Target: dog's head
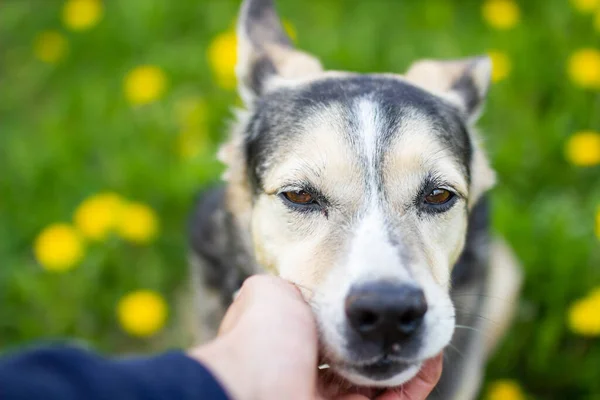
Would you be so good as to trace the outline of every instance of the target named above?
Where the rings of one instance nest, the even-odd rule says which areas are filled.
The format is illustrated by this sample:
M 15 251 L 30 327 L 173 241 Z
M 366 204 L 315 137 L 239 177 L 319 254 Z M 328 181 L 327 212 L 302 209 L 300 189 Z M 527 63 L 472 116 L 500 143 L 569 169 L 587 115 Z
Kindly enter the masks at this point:
M 271 0 L 245 0 L 239 19 L 237 72 L 240 93 L 246 105 L 233 138 L 223 149 L 222 156 L 228 166 L 230 208 L 250 231 L 258 264 L 299 285 L 312 305 L 321 336 L 324 354 L 334 371 L 358 386 L 397 386 L 415 375 L 423 361 L 438 354 L 449 342 L 454 330 L 454 309 L 449 295 L 451 271 L 463 248 L 469 211 L 481 194 L 493 184 L 493 174 L 471 130 L 487 91 L 491 66 L 486 57 L 449 61 L 419 61 L 404 76 L 392 74 L 359 74 L 324 71 L 316 59 L 293 48 L 280 23 Z

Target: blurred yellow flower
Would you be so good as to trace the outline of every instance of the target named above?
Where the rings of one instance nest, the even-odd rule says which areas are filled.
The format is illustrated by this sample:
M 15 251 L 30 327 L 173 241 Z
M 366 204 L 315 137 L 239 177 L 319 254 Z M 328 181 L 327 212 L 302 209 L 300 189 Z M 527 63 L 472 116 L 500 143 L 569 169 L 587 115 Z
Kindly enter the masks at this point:
M 207 57 L 214 76 L 217 82 L 222 88 L 230 90 L 236 88 L 235 66 L 237 58 L 236 52 L 237 42 L 236 33 L 231 29 L 216 36 L 211 43 L 207 51 Z
M 237 82 L 235 72 L 235 67 L 237 60 L 237 40 L 235 28 L 231 28 L 226 31 L 221 33 L 214 38 L 208 47 L 207 54 L 208 61 L 217 84 L 223 88 L 229 90 L 235 89 Z M 297 32 L 292 23 L 288 20 L 283 20 L 282 25 L 292 41 L 297 41 Z
M 294 26 L 289 20 L 285 19 L 282 22 L 283 27 L 285 31 L 292 41 L 292 42 L 296 42 L 297 40 L 297 32 Z
M 588 296 L 573 303 L 569 309 L 568 314 L 568 324 L 571 330 L 575 333 L 584 336 L 600 336 L 600 292 L 597 288 L 588 295 Z
M 510 74 L 512 67 L 511 61 L 507 54 L 503 52 L 495 50 L 487 52 L 492 62 L 492 82 L 498 82 L 506 78 Z
M 64 58 L 68 51 L 68 43 L 66 38 L 60 33 L 56 31 L 46 31 L 37 35 L 35 39 L 33 48 L 35 56 L 42 61 L 49 64 L 55 64 Z
M 175 112 L 180 126 L 186 129 L 191 128 L 204 127 L 207 121 L 207 114 L 208 114 L 206 101 L 202 98 L 198 96 L 194 96 L 192 97 L 188 97 L 181 99 L 175 103 Z
M 141 105 L 150 103 L 160 98 L 165 92 L 167 80 L 165 74 L 159 67 L 150 65 L 143 65 L 135 68 L 128 73 L 125 78 L 124 85 L 125 96 L 131 105 Z
M 189 159 L 199 156 L 207 147 L 207 136 L 205 131 L 201 130 L 188 129 L 183 131 L 178 135 L 177 142 L 177 150 L 180 157 L 184 159 Z
M 55 272 L 64 272 L 73 268 L 80 262 L 83 257 L 84 251 L 84 246 L 81 238 L 77 231 L 71 226 L 67 224 L 58 223 L 49 226 L 42 231 L 35 240 L 34 249 L 35 256 L 37 260 L 44 269 Z
M 121 208 L 117 225 L 117 231 L 121 237 L 134 243 L 143 244 L 151 242 L 157 236 L 158 230 L 158 219 L 154 211 L 148 206 L 141 203 L 132 202 L 124 204 Z
M 75 211 L 74 220 L 75 225 L 80 232 L 86 237 L 93 240 L 103 240 L 116 226 L 121 208 L 123 204 L 123 199 L 118 195 L 114 193 L 102 193 L 90 197 L 83 201 Z
M 600 164 L 600 133 L 592 131 L 582 131 L 576 133 L 569 138 L 566 144 L 565 154 L 568 161 L 574 165 L 579 166 L 592 166 Z
M 517 382 L 510 380 L 498 380 L 491 383 L 488 390 L 486 400 L 525 400 L 525 395 Z
M 571 55 L 568 61 L 568 74 L 573 83 L 584 88 L 591 88 L 600 89 L 600 51 L 592 48 L 586 48 L 578 50 Z
M 167 317 L 168 310 L 166 302 L 161 295 L 153 291 L 147 290 L 139 290 L 130 293 L 121 298 L 117 306 L 117 317 L 124 331 L 134 336 L 143 337 L 147 337 L 151 336 L 163 328 Z
M 599 7 L 600 7 L 600 0 L 571 0 L 571 3 L 574 8 L 579 11 L 583 13 L 590 13 L 592 12 Z
M 89 29 L 98 24 L 102 17 L 103 11 L 103 3 L 99 0 L 67 0 L 63 7 L 62 17 L 64 25 L 71 29 L 71 30 L 78 31 Z
M 482 12 L 484 20 L 492 27 L 496 29 L 503 30 L 510 29 L 517 25 L 520 19 L 520 10 L 518 4 L 512 0 L 486 0 L 482 7 Z

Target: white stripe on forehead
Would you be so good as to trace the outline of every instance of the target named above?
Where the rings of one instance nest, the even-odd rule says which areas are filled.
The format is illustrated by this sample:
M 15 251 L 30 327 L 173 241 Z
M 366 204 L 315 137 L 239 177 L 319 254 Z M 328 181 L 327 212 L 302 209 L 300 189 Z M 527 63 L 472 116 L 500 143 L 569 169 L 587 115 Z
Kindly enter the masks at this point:
M 378 138 L 381 133 L 381 126 L 380 115 L 377 103 L 370 99 L 366 98 L 359 98 L 355 106 L 356 108 L 356 115 L 358 130 L 358 134 L 362 140 L 363 150 L 367 163 L 365 172 L 365 177 L 369 190 L 370 197 L 368 202 L 370 207 L 375 207 L 377 203 L 377 176 L 378 172 L 376 172 L 378 155 L 379 151 L 378 146 L 379 141 Z
M 356 105 L 359 133 L 363 140 L 365 154 L 369 163 L 369 166 L 373 166 L 377 149 L 377 145 L 379 132 L 378 119 L 379 119 L 377 105 L 376 103 L 366 98 L 362 98 L 358 100 Z

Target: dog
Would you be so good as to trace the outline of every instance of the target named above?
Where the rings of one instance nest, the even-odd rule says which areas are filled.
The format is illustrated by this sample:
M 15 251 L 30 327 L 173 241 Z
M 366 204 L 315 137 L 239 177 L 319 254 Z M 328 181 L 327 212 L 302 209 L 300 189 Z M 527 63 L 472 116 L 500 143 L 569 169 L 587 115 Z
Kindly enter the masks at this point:
M 192 277 L 200 339 L 212 339 L 224 312 L 245 278 L 256 273 L 273 273 L 297 285 L 311 306 L 317 322 L 323 356 L 332 373 L 359 387 L 398 387 L 415 376 L 424 361 L 446 350 L 442 378 L 430 398 L 472 400 L 478 392 L 486 360 L 508 326 L 521 282 L 520 266 L 506 243 L 490 234 L 488 191 L 496 181 L 474 125 L 481 112 L 490 83 L 491 63 L 486 56 L 445 61 L 423 60 L 415 62 L 405 74 L 362 74 L 324 70 L 317 58 L 295 49 L 285 32 L 271 0 L 244 0 L 238 20 L 237 79 L 245 109 L 237 111 L 230 137 L 218 154 L 226 166 L 224 185 L 205 192 L 194 211 L 190 230 Z

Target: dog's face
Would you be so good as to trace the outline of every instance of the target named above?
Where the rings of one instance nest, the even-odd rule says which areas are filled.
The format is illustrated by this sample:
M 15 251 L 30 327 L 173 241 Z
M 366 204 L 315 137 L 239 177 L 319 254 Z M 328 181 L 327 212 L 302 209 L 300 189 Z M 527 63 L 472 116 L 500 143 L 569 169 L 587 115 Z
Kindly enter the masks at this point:
M 426 61 L 415 64 L 406 75 L 363 75 L 323 71 L 316 59 L 292 49 L 269 0 L 245 0 L 238 27 L 238 76 L 241 94 L 249 108 L 224 157 L 230 168 L 230 185 L 247 203 L 232 206 L 249 225 L 258 263 L 301 287 L 313 308 L 321 336 L 324 356 L 335 372 L 358 386 L 396 386 L 415 376 L 423 361 L 436 355 L 450 342 L 454 329 L 454 309 L 449 296 L 450 273 L 464 246 L 469 210 L 480 194 L 492 184 L 493 176 L 469 128 L 479 110 L 488 86 L 490 65 L 486 57 L 449 62 Z

